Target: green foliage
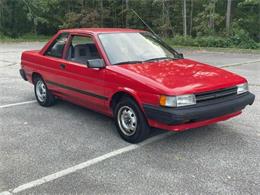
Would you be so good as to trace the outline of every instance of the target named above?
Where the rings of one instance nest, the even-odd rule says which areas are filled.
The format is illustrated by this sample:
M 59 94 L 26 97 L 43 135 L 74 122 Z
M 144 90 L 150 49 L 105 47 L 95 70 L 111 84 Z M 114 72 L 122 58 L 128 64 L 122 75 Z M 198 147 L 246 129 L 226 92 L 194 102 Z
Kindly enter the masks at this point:
M 206 35 L 211 35 L 215 34 L 217 28 L 218 29 L 219 29 L 221 24 L 223 24 L 224 18 L 224 16 L 219 15 L 221 14 L 216 13 L 215 9 L 217 1 L 215 0 L 214 0 L 207 3 L 203 4 L 203 11 L 197 14 L 197 15 L 194 19 L 195 26 L 194 29 L 196 30 L 196 34 L 199 36 Z
M 260 37 L 260 0 L 233 0 L 231 7 L 231 17 L 230 30 L 226 30 L 226 22 L 227 0 L 186 0 L 186 28 L 184 26 L 184 0 L 85 0 L 0 0 L 0 28 L 1 40 L 3 36 L 16 38 L 29 33 L 37 35 L 51 35 L 61 28 L 96 27 L 125 27 L 143 29 L 147 30 L 142 23 L 129 9 L 134 9 L 152 28 L 157 33 L 163 37 L 174 37 L 173 41 L 181 45 L 205 46 L 214 47 L 230 47 L 253 48 L 259 47 Z M 184 33 L 185 28 L 189 36 L 186 37 L 178 36 Z
M 14 38 L 26 33 L 30 31 L 31 23 L 31 22 L 27 20 L 25 8 L 23 7 L 23 3 L 22 1 L 12 0 L 0 0 L 0 34 L 1 34 Z
M 82 10 L 80 13 L 70 12 L 66 14 L 65 18 L 66 22 L 64 22 L 61 26 L 61 28 L 72 28 L 89 27 L 99 27 L 99 23 L 96 21 L 99 21 L 100 16 L 96 10 Z
M 222 48 L 235 47 L 247 49 L 255 49 L 260 48 L 258 44 L 253 40 L 248 37 L 248 34 L 243 33 L 245 32 L 241 32 L 237 34 L 233 34 L 235 35 L 230 37 L 210 36 L 204 36 L 193 38 L 190 36 L 186 36 L 186 37 L 178 35 L 171 39 L 167 39 L 167 43 L 168 42 L 173 45 L 187 46 L 204 47 L 220 47 Z
M 193 38 L 190 36 L 185 37 L 183 36 L 178 35 L 171 39 L 171 43 L 175 45 L 191 46 L 202 47 L 229 47 L 230 45 L 230 44 L 226 38 L 214 36 L 204 36 Z
M 256 41 L 260 42 L 260 0 L 243 0 L 245 1 L 240 1 L 237 5 L 237 14 L 235 18 L 234 17 L 234 21 L 239 28 L 242 29 L 247 32 L 250 37 Z
M 249 32 L 245 31 L 245 30 L 238 27 L 234 27 L 233 30 L 232 35 L 229 39 L 233 47 L 234 46 L 238 46 L 239 48 L 254 49 L 258 48 L 258 46 L 256 42 L 249 36 Z

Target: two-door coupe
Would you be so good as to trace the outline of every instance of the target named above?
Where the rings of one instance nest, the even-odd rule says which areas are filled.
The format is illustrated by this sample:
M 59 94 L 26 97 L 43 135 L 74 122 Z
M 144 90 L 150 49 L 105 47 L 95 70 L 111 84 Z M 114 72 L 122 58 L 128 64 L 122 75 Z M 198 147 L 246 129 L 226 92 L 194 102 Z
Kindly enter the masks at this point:
M 84 28 L 80 29 L 73 29 L 61 30 L 40 50 L 26 51 L 22 53 L 20 73 L 23 79 L 34 84 L 35 97 L 41 106 L 52 106 L 57 98 L 69 101 L 105 114 L 114 118 L 118 131 L 122 138 L 129 142 L 134 143 L 142 141 L 149 135 L 150 127 L 175 131 L 179 131 L 207 125 L 228 119 L 240 114 L 242 109 L 254 102 L 254 95 L 248 91 L 248 85 L 246 79 L 228 71 L 188 59 L 186 59 L 156 36 L 146 31 L 130 29 L 102 28 Z

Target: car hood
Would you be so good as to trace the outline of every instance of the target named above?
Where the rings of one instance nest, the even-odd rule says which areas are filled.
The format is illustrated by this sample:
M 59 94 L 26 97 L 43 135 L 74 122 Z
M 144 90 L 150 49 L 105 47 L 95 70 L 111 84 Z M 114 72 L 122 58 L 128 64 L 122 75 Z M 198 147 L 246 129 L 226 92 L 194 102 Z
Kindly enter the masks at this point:
M 120 65 L 120 68 L 125 70 L 129 76 L 132 73 L 134 73 L 133 77 L 138 80 L 138 77 L 142 77 L 143 82 L 147 82 L 147 79 L 150 80 L 152 85 L 156 83 L 156 87 L 164 90 L 166 94 L 176 95 L 188 93 L 196 93 L 214 90 L 233 86 L 241 83 L 246 81 L 244 78 L 228 71 L 212 66 L 191 60 L 187 59 L 180 59 L 176 60 L 170 60 L 155 62 L 149 62 L 140 64 L 136 64 Z

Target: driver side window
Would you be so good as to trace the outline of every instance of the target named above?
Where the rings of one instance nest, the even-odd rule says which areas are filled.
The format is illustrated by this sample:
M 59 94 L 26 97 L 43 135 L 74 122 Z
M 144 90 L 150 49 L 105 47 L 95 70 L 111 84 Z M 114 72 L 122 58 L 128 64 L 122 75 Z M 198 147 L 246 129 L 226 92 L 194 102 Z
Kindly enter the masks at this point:
M 95 44 L 91 37 L 75 35 L 73 37 L 72 35 L 72 40 L 69 47 L 67 58 L 67 60 L 77 62 L 82 64 L 86 64 L 87 60 L 96 59 L 101 59 Z
M 54 57 L 58 58 L 62 58 L 65 45 L 68 39 L 68 35 L 70 34 L 67 33 L 63 33 L 59 35 L 53 42 L 47 50 L 45 54 L 45 55 Z

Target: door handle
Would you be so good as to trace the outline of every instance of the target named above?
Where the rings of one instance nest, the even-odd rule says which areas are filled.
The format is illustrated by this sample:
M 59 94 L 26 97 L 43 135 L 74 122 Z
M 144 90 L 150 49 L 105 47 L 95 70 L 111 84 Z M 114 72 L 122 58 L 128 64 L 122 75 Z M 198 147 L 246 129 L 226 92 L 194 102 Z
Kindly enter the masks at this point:
M 66 65 L 64 64 L 60 64 L 60 68 L 63 69 L 65 69 Z

